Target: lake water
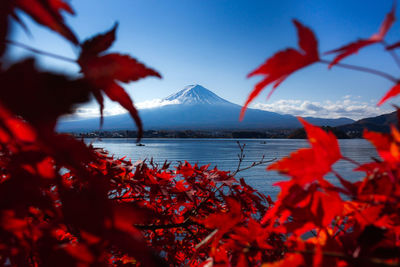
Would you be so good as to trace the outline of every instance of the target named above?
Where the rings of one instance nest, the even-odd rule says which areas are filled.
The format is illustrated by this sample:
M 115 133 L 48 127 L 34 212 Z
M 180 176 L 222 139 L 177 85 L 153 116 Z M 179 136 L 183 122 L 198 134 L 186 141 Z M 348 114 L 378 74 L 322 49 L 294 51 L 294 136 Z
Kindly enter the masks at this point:
M 143 139 L 142 142 L 145 146 L 136 146 L 135 139 L 86 139 L 85 141 L 89 143 L 93 143 L 94 147 L 101 147 L 118 157 L 126 156 L 134 161 L 153 158 L 155 162 L 162 163 L 166 160 L 171 161 L 173 165 L 180 161 L 186 160 L 192 164 L 197 163 L 201 165 L 205 165 L 211 162 L 211 167 L 216 166 L 221 170 L 230 171 L 235 171 L 238 164 L 238 154 L 240 151 L 236 142 L 238 141 L 242 144 L 247 144 L 244 151 L 245 157 L 241 168 L 251 165 L 252 162 L 259 161 L 265 154 L 265 160 L 277 158 L 279 159 L 300 148 L 309 146 L 307 140 L 279 139 L 241 139 L 237 140 L 233 139 Z M 262 166 L 257 166 L 237 174 L 236 178 L 245 178 L 246 182 L 261 192 L 275 198 L 279 191 L 279 187 L 272 186 L 273 184 L 286 178 L 276 172 L 266 171 L 266 167 L 269 163 Z M 372 157 L 378 157 L 375 151 L 370 143 L 363 139 L 339 140 L 342 154 L 360 163 L 364 163 L 370 161 Z M 353 181 L 363 177 L 363 173 L 359 172 L 353 172 L 355 165 L 346 161 L 339 161 L 333 168 L 344 177 Z M 332 176 L 327 176 L 335 184 L 337 179 Z

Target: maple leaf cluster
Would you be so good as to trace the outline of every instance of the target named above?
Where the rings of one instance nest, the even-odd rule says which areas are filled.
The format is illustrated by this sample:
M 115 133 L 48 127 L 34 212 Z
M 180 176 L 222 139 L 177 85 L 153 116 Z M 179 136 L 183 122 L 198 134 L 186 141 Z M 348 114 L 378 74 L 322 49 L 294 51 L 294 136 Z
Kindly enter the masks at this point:
M 210 257 L 209 250 L 211 243 L 215 248 L 220 240 L 236 226 L 245 227 L 264 215 L 271 203 L 271 199 L 261 194 L 246 184 L 244 180 L 237 181 L 232 174 L 205 166 L 193 166 L 186 162 L 173 168 L 167 163 L 160 167 L 152 161 L 134 164 L 124 159 L 115 159 L 100 149 L 96 149 L 69 135 L 55 132 L 55 127 L 60 116 L 73 112 L 75 106 L 88 101 L 93 95 L 103 111 L 103 94 L 116 101 L 129 112 L 137 124 L 140 139 L 143 125 L 132 100 L 120 84 L 152 76 L 161 78 L 160 74 L 128 55 L 106 52 L 116 39 L 117 24 L 110 30 L 81 42 L 64 21 L 63 11 L 73 14 L 71 6 L 62 0 L 1 1 L 0 18 L 0 50 L 2 57 L 0 75 L 0 164 L 0 265 L 42 266 L 123 266 L 128 265 L 145 266 L 200 265 Z M 32 57 L 16 63 L 9 60 L 6 53 L 6 44 L 16 44 L 9 38 L 12 19 L 25 27 L 19 15 L 22 11 L 38 23 L 54 31 L 79 48 L 80 52 L 76 60 L 68 60 L 80 66 L 82 75 L 77 78 L 41 70 Z M 228 225 L 221 226 L 221 220 L 228 215 L 233 221 Z M 281 257 L 282 253 L 272 255 L 267 259 L 272 260 Z M 260 242 L 265 243 L 273 241 L 260 238 Z
M 9 266 L 281 266 L 398 266 L 400 262 L 400 132 L 394 125 L 387 134 L 364 131 L 364 137 L 374 145 L 380 157 L 367 164 L 359 164 L 343 156 L 335 136 L 299 118 L 307 134 L 310 147 L 300 149 L 267 167 L 290 178 L 278 183 L 281 191 L 276 201 L 258 192 L 233 173 L 185 162 L 172 167 L 167 161 L 161 165 L 149 160 L 134 163 L 124 158 L 115 158 L 102 149 L 95 148 L 66 134 L 56 133 L 55 127 L 59 117 L 72 112 L 76 104 L 87 102 L 93 95 L 103 111 L 103 94 L 127 109 L 135 121 L 140 135 L 142 124 L 132 100 L 120 84 L 151 76 L 161 77 L 159 73 L 127 55 L 106 52 L 116 39 L 117 24 L 110 30 L 81 42 L 65 22 L 62 12 L 74 13 L 70 5 L 62 0 L 5 0 L 0 2 L 0 52 L 2 56 L 0 74 L 0 216 L 0 265 Z M 273 84 L 272 91 L 292 73 L 317 62 L 369 72 L 392 80 L 394 84 L 378 105 L 400 93 L 398 80 L 387 74 L 373 70 L 340 63 L 346 57 L 369 45 L 382 43 L 389 52 L 399 47 L 399 42 L 388 46 L 383 39 L 396 19 L 394 6 L 384 20 L 378 33 L 329 52 L 337 54 L 331 63 L 321 59 L 314 33 L 298 21 L 294 21 L 299 37 L 299 49 L 290 48 L 276 53 L 248 76 L 263 75 L 265 79 L 255 86 L 242 111 L 242 117 L 247 106 L 266 86 Z M 19 16 L 21 10 L 40 24 L 59 34 L 81 50 L 77 59 L 72 61 L 80 66 L 82 75 L 76 78 L 41 70 L 36 66 L 34 58 L 16 62 L 7 61 L 6 44 L 10 44 L 10 24 L 13 20 L 25 27 Z M 348 160 L 355 164 L 355 171 L 365 172 L 365 178 L 356 182 L 347 180 L 331 167 L 340 160 Z M 333 174 L 337 181 L 327 180 L 328 174 Z

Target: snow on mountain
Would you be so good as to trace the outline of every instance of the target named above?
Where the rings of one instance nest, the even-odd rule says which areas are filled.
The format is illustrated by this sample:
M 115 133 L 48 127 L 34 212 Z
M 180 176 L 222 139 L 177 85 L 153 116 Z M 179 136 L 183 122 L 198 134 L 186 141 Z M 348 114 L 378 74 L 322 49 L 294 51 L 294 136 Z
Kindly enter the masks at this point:
M 185 105 L 211 104 L 218 105 L 236 105 L 218 96 L 214 93 L 200 85 L 195 84 L 193 85 L 189 85 L 185 87 L 181 90 L 162 99 L 155 99 L 149 100 L 142 102 L 136 103 L 136 107 L 141 110 L 146 109 L 151 109 L 169 105 L 176 105 L 180 104 Z
M 164 99 L 166 101 L 173 101 L 180 104 L 232 104 L 232 103 L 218 96 L 214 93 L 200 85 L 196 84 L 194 85 L 190 85 L 181 90 L 176 93 L 172 94 Z

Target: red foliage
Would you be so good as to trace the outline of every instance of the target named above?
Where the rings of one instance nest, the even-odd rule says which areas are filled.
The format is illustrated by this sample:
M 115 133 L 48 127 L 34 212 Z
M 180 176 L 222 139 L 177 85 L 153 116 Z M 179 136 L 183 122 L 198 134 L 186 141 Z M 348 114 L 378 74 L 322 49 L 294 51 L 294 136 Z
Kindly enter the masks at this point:
M 19 9 L 23 11 L 30 16 L 37 22 L 60 34 L 70 41 L 77 45 L 78 41 L 75 35 L 71 30 L 64 22 L 64 20 L 61 14 L 61 10 L 67 12 L 71 14 L 75 14 L 71 6 L 62 0 L 16 0 L 14 1 L 6 1 L 15 9 Z M 14 11 L 10 14 L 20 23 L 25 27 Z
M 117 23 L 110 31 L 104 34 L 100 34 L 84 42 L 81 46 L 81 53 L 79 57 L 78 62 L 85 77 L 93 86 L 93 93 L 100 105 L 101 118 L 103 115 L 103 97 L 101 92 L 103 92 L 112 100 L 117 102 L 128 111 L 135 121 L 138 128 L 138 139 L 141 138 L 143 129 L 141 120 L 136 109 L 133 104 L 132 100 L 122 87 L 117 83 L 120 82 L 126 83 L 150 76 L 155 76 L 161 78 L 160 74 L 140 63 L 135 59 L 127 55 L 123 55 L 114 53 L 104 55 L 104 51 L 111 46 L 115 39 L 115 34 L 117 27 Z
M 378 105 L 381 105 L 389 99 L 400 94 L 400 83 L 399 83 L 395 85 L 382 97 L 382 98 L 378 103 Z
M 110 31 L 92 38 L 81 44 L 81 52 L 77 61 L 84 75 L 78 79 L 39 70 L 32 59 L 14 63 L 8 62 L 9 68 L 0 70 L 0 210 L 0 265 L 17 266 L 93 266 L 124 265 L 143 266 L 385 266 L 400 265 L 400 131 L 393 125 L 391 133 L 385 134 L 366 131 L 363 136 L 374 145 L 381 158 L 356 167 L 355 171 L 365 172 L 365 179 L 351 183 L 331 168 L 339 160 L 350 160 L 343 157 L 335 136 L 299 118 L 307 133 L 310 147 L 301 149 L 267 167 L 286 175 L 290 179 L 278 183 L 282 190 L 275 202 L 247 185 L 243 179 L 237 181 L 233 174 L 204 166 L 192 165 L 185 161 L 172 169 L 167 161 L 161 166 L 149 160 L 132 164 L 129 160 L 113 158 L 104 151 L 87 145 L 69 136 L 55 132 L 55 125 L 60 116 L 71 112 L 76 104 L 88 101 L 90 94 L 94 95 L 103 109 L 103 92 L 111 99 L 118 102 L 129 111 L 141 130 L 141 123 L 131 99 L 118 83 L 134 81 L 144 77 L 161 75 L 128 56 L 105 52 L 115 40 L 116 25 Z M 256 86 L 243 109 L 270 83 L 274 83 L 274 89 L 289 75 L 297 70 L 320 60 L 315 37 L 311 30 L 294 20 L 299 36 L 299 50 L 289 49 L 277 53 L 249 75 L 266 75 L 265 79 Z M 14 9 L 20 8 L 41 24 L 61 34 L 73 43 L 78 43 L 72 32 L 64 23 L 60 11 L 72 11 L 68 4 L 60 0 L 8 1 L 0 2 L 0 54 L 3 50 L 8 32 L 8 16 L 15 16 Z M 386 18 L 379 32 L 366 41 L 381 42 L 394 20 L 394 8 Z M 357 42 L 338 50 L 339 54 L 334 63 L 364 46 Z M 399 93 L 396 84 L 379 104 Z M 325 177 L 329 174 L 336 176 L 337 181 L 331 182 Z

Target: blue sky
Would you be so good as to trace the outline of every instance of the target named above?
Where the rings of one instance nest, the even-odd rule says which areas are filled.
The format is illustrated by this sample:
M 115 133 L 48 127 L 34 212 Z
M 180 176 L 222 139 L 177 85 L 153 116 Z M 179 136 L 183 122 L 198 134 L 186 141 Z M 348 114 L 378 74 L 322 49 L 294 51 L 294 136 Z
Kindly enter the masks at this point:
M 234 103 L 243 104 L 258 78 L 247 79 L 246 75 L 276 52 L 287 47 L 297 47 L 297 36 L 291 20 L 295 18 L 313 29 L 318 38 L 320 51 L 324 52 L 360 38 L 366 38 L 377 31 L 386 13 L 391 9 L 392 1 L 387 0 L 381 1 L 365 0 L 361 1 L 285 0 L 276 1 L 222 0 L 109 0 L 103 1 L 87 0 L 81 1 L 74 0 L 69 1 L 76 12 L 76 16 L 67 16 L 67 22 L 75 31 L 81 40 L 110 29 L 117 20 L 119 24 L 116 41 L 111 50 L 131 55 L 159 71 L 163 76 L 162 80 L 150 78 L 124 86 L 137 104 L 157 98 L 162 98 L 179 90 L 189 84 L 198 83 L 211 90 L 220 96 Z M 267 89 L 255 100 L 253 106 L 283 113 L 290 113 L 296 115 L 313 115 L 327 117 L 347 116 L 357 118 L 373 115 L 393 110 L 390 106 L 386 105 L 379 109 L 375 105 L 392 84 L 381 78 L 362 73 L 336 68 L 328 70 L 326 65 L 316 64 L 292 75 L 278 88 L 269 101 L 266 101 Z M 76 59 L 77 51 L 62 38 L 31 22 L 24 16 L 32 33 L 32 38 L 17 26 L 11 38 L 40 49 Z M 361 65 L 379 69 L 396 75 L 400 72 L 390 56 L 383 52 L 381 45 L 374 45 L 343 61 L 347 63 Z M 67 73 L 77 73 L 78 69 L 76 65 L 48 58 L 38 57 L 43 67 Z M 387 40 L 391 42 L 397 41 L 400 23 L 396 23 L 389 33 Z M 16 57 L 22 57 L 30 54 L 18 48 L 13 48 L 11 52 Z M 116 105 L 109 102 L 107 105 L 109 113 L 116 109 Z M 93 103 L 84 107 L 85 111 L 95 107 Z M 394 99 L 390 103 L 398 103 L 398 99 Z

